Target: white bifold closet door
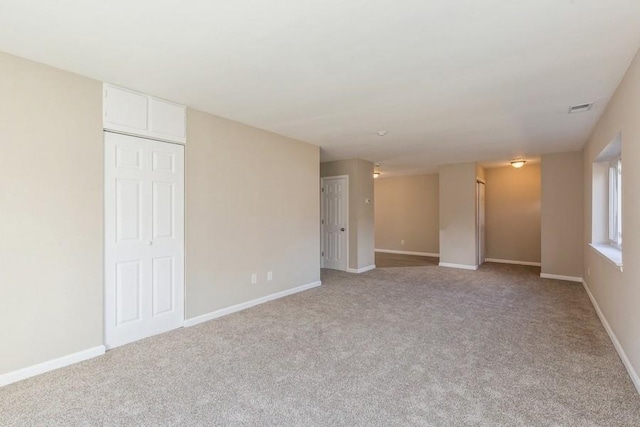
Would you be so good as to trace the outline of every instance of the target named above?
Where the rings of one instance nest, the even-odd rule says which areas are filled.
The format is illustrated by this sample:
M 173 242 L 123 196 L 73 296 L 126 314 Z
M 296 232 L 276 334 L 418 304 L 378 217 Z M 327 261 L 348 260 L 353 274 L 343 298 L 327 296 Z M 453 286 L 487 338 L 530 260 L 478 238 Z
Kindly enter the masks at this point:
M 108 349 L 180 327 L 184 321 L 184 146 L 113 133 L 105 132 L 105 343 Z

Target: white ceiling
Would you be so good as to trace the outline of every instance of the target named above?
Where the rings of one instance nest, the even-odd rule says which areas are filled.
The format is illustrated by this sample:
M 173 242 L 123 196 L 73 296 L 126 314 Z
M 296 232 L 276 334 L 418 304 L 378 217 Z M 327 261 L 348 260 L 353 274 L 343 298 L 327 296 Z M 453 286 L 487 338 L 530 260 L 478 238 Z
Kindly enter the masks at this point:
M 199 109 L 321 146 L 322 161 L 358 157 L 381 163 L 384 173 L 416 173 L 435 170 L 439 164 L 479 160 L 484 161 L 580 149 L 640 45 L 640 0 L 158 0 L 2 0 L 0 7 L 0 50 L 182 103 Z M 590 112 L 568 116 L 568 106 L 593 101 L 597 103 Z M 389 131 L 383 138 L 376 135 L 377 130 Z

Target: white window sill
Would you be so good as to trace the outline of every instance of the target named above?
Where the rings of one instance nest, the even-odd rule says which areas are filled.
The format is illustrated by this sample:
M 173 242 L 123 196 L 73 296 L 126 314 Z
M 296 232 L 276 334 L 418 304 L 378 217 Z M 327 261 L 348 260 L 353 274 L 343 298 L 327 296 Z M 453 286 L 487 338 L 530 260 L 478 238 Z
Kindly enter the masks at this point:
M 590 243 L 591 248 L 608 261 L 613 264 L 621 271 L 623 271 L 622 256 L 622 251 L 615 247 L 608 244 L 596 243 Z

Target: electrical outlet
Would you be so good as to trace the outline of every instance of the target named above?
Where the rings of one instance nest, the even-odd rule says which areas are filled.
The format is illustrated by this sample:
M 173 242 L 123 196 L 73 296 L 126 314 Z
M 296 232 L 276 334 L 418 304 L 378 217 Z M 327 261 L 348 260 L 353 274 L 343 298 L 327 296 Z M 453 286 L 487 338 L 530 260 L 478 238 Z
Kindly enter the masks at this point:
M 405 245 L 405 240 L 402 240 L 400 241 L 401 245 Z
M 253 284 L 257 284 L 258 280 L 257 274 L 252 274 L 251 277 L 251 283 Z
M 267 281 L 272 281 L 273 277 L 273 273 L 270 271 L 268 272 L 267 273 Z

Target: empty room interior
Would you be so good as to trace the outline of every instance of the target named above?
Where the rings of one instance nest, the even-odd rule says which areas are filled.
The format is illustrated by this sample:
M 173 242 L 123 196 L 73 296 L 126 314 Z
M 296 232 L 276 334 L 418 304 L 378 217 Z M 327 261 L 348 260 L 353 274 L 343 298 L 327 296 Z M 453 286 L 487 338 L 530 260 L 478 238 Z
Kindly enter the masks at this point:
M 640 206 L 640 170 L 632 162 L 640 159 L 640 6 L 638 0 L 424 1 L 156 1 L 2 0 L 0 12 L 0 426 L 392 426 L 640 426 Z

